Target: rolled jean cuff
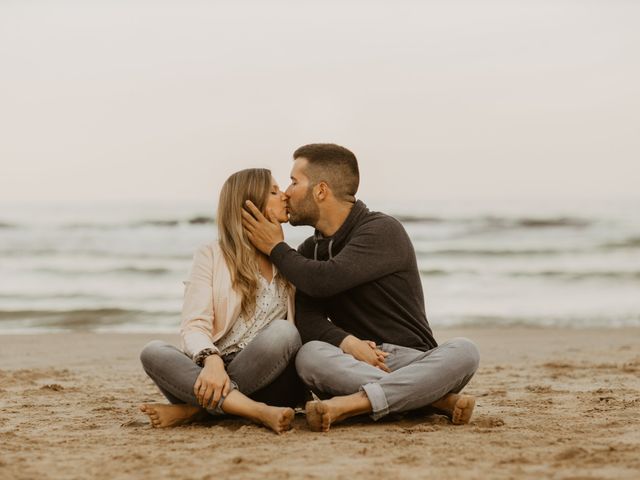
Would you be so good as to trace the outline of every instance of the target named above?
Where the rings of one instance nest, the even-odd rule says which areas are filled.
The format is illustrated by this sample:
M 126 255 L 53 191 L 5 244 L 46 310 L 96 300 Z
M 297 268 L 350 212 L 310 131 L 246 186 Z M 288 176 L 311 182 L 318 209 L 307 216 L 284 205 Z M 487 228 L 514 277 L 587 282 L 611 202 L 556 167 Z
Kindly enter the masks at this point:
M 385 416 L 389 413 L 389 408 L 385 393 L 381 386 L 376 383 L 369 383 L 360 387 L 360 390 L 365 392 L 372 406 L 372 413 L 370 416 L 373 420 L 377 420 Z
M 222 395 L 216 406 L 214 409 L 208 409 L 207 412 L 214 415 L 225 415 L 225 413 L 222 408 L 224 402 L 226 398 L 226 396 Z M 234 389 L 237 390 L 238 388 L 237 384 L 233 381 L 230 381 L 230 386 L 229 393 L 231 393 Z

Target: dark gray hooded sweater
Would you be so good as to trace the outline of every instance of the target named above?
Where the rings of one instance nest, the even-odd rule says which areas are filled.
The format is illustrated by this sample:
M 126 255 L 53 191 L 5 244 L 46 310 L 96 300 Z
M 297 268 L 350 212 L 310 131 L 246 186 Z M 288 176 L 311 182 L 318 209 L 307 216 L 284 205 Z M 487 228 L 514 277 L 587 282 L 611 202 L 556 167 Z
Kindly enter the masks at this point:
M 284 276 L 296 286 L 296 325 L 304 342 L 319 340 L 338 346 L 347 335 L 351 334 L 363 340 L 374 340 L 376 344 L 389 343 L 426 351 L 437 346 L 426 317 L 423 292 L 414 249 L 408 236 L 400 222 L 388 215 L 370 211 L 363 202 L 357 201 L 343 224 L 333 236 L 325 238 L 316 230 L 316 234 L 304 241 L 296 251 L 284 242 L 279 243 L 271 252 L 270 258 Z

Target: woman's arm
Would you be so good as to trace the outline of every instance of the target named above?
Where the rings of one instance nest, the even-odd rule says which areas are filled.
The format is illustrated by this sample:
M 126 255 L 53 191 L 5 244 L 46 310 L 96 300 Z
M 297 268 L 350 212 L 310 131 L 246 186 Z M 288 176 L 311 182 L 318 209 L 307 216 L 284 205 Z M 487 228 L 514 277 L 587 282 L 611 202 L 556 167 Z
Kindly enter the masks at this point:
M 217 348 L 214 344 L 212 335 L 214 314 L 213 309 L 213 254 L 211 248 L 206 245 L 199 248 L 194 255 L 192 267 L 186 281 L 182 314 L 181 319 L 181 334 L 183 351 L 195 361 L 196 357 L 200 357 L 202 369 L 194 385 L 194 393 L 200 405 L 204 408 L 215 408 L 221 397 L 228 395 L 231 387 L 231 382 Z M 208 350 L 206 358 L 198 353 Z
M 213 342 L 213 321 L 214 317 L 213 306 L 213 254 L 210 246 L 204 245 L 199 248 L 194 255 L 191 269 L 187 278 L 184 282 L 185 288 L 183 305 L 181 317 L 181 327 L 180 332 L 182 343 L 182 351 L 193 359 L 199 353 L 206 348 L 218 352 Z

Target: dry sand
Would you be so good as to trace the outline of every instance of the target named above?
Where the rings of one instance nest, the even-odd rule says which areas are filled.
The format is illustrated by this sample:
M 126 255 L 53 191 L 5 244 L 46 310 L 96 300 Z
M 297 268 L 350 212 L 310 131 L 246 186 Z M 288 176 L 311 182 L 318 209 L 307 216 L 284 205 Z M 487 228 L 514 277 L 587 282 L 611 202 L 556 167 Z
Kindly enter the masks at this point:
M 195 479 L 241 478 L 525 478 L 589 479 L 593 478 L 640 479 L 640 329 L 584 330 L 556 329 L 490 328 L 437 331 L 439 341 L 462 335 L 476 341 L 483 355 L 480 370 L 465 391 L 478 397 L 476 412 L 469 426 L 453 426 L 442 416 L 424 416 L 375 423 L 365 418 L 335 427 L 328 434 L 310 433 L 301 414 L 296 417 L 293 430 L 281 436 L 238 419 L 227 419 L 169 429 L 152 429 L 137 408 L 139 402 L 164 400 L 138 364 L 138 351 L 155 335 L 75 334 L 0 336 L 0 479 L 148 478 Z M 159 337 L 176 343 L 176 336 Z

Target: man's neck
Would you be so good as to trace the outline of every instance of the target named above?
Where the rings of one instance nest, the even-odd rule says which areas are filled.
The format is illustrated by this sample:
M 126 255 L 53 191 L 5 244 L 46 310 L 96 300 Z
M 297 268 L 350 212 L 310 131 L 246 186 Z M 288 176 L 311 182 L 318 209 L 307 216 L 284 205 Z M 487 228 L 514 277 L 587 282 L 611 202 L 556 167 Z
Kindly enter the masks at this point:
M 345 202 L 341 203 L 338 203 L 328 208 L 328 209 L 321 217 L 315 227 L 317 230 L 321 232 L 324 237 L 331 237 L 336 233 L 346 220 L 355 204 L 350 202 Z

